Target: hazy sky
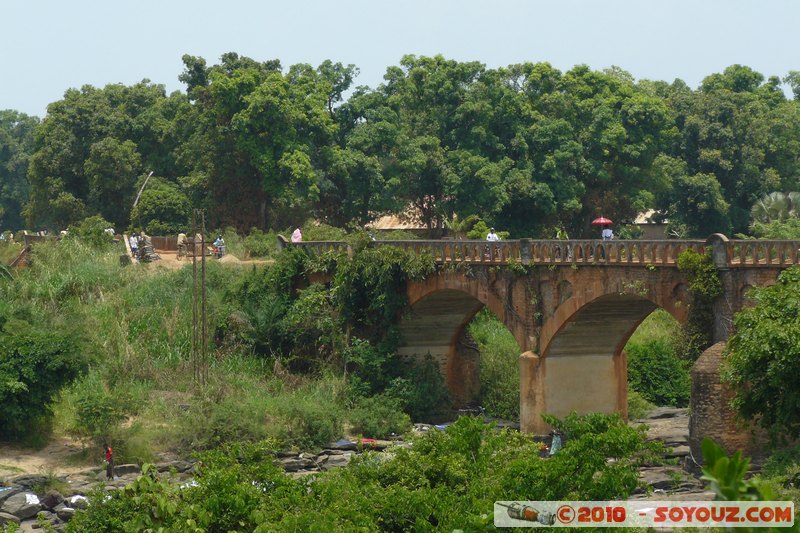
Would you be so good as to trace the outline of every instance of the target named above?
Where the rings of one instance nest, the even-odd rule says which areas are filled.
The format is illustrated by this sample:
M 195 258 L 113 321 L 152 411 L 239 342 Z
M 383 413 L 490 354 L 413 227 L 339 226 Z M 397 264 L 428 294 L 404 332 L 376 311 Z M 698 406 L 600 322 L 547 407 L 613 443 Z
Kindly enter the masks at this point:
M 101 87 L 109 83 L 133 84 L 145 78 L 166 86 L 168 92 L 184 89 L 177 79 L 182 70 L 182 54 L 204 57 L 209 65 L 217 63 L 222 54 L 230 51 L 261 61 L 278 58 L 284 67 L 297 63 L 317 65 L 326 59 L 359 66 L 361 73 L 355 84 L 377 87 L 388 66 L 396 65 L 404 54 L 439 55 L 462 61 L 477 60 L 492 68 L 525 61 L 547 61 L 563 71 L 581 63 L 600 70 L 616 64 L 640 79 L 683 80 L 695 88 L 704 77 L 739 62 L 767 75 L 785 76 L 789 70 L 800 70 L 797 29 L 800 18 L 799 0 L 481 0 L 337 0 L 248 1 L 236 0 L 102 0 L 0 0 L 0 109 L 13 109 L 37 116 L 45 115 L 47 104 L 61 99 L 66 89 L 87 84 Z

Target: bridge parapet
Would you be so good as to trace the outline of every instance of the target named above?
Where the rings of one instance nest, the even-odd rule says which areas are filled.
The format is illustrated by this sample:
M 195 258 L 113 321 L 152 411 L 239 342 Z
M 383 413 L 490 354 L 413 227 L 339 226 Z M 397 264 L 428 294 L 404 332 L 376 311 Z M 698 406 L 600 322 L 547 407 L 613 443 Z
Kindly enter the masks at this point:
M 779 267 L 800 264 L 800 241 L 794 240 L 731 240 L 727 243 L 727 262 L 730 267 Z
M 689 249 L 702 253 L 707 249 L 721 247 L 723 265 L 731 268 L 746 267 L 784 267 L 800 263 L 800 240 L 730 240 L 721 236 L 710 240 L 537 240 L 525 239 L 490 242 L 482 240 L 417 240 L 373 241 L 372 246 L 395 246 L 414 253 L 430 253 L 437 263 L 459 263 L 501 265 L 513 263 L 530 264 L 554 264 L 558 265 L 585 264 L 615 266 L 623 265 L 675 267 L 680 254 Z M 306 241 L 291 244 L 306 249 L 312 253 L 337 252 L 350 253 L 350 248 L 345 242 L 333 241 Z

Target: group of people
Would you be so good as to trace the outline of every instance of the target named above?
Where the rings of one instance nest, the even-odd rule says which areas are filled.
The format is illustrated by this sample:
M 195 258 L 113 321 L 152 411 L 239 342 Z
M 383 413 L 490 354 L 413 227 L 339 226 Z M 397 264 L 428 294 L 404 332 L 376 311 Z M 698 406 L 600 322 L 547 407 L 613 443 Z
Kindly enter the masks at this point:
M 177 259 L 182 261 L 182 258 L 187 257 L 189 242 L 185 233 L 179 233 L 177 239 Z M 218 259 L 223 257 L 226 252 L 225 241 L 221 234 L 218 234 L 217 238 L 213 241 L 213 253 Z M 202 237 L 199 233 L 195 235 L 194 240 L 195 252 L 200 252 L 196 249 L 203 241 Z M 196 253 L 192 255 L 197 255 Z

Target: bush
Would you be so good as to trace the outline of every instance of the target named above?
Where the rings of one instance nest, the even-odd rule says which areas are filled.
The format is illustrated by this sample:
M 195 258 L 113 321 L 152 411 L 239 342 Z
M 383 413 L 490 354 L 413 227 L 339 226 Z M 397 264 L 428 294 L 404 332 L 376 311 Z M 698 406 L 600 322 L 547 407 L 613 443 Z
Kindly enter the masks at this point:
M 340 438 L 343 433 L 343 417 L 339 407 L 332 403 L 321 403 L 300 393 L 278 397 L 271 402 L 269 416 L 272 422 L 270 434 L 286 445 L 306 449 L 323 446 Z
M 382 395 L 366 398 L 359 401 L 355 409 L 351 410 L 347 416 L 352 427 L 352 431 L 365 437 L 380 438 L 401 434 L 410 429 L 411 423 L 409 416 L 402 411 L 399 403 L 396 399 Z
M 639 419 L 645 417 L 649 412 L 653 410 L 656 406 L 643 397 L 641 393 L 631 388 L 629 383 L 627 396 L 628 416 L 631 419 Z
M 481 404 L 489 415 L 500 418 L 515 420 L 519 418 L 519 358 L 520 350 L 516 341 L 505 325 L 496 318 L 488 309 L 484 308 L 475 317 L 469 326 L 469 334 L 476 342 L 480 355 L 480 378 Z
M 95 247 L 104 247 L 109 245 L 113 240 L 113 235 L 105 232 L 106 229 L 114 227 L 112 224 L 104 219 L 99 215 L 95 215 L 83 219 L 79 224 L 70 226 L 68 232 L 68 239 L 72 240 L 76 239 Z
M 247 236 L 243 240 L 243 246 L 248 257 L 268 258 L 274 256 L 277 252 L 277 238 L 274 232 L 265 233 L 257 228 L 253 228 Z
M 385 390 L 386 396 L 396 399 L 405 411 L 415 421 L 436 419 L 449 412 L 451 407 L 449 393 L 445 384 L 439 365 L 428 353 L 422 361 L 414 360 L 401 360 L 396 363 L 400 375 L 391 380 Z
M 51 416 L 51 402 L 60 389 L 75 378 L 85 366 L 85 362 L 78 349 L 76 339 L 66 333 L 35 327 L 23 320 L 0 317 L 0 393 L 0 434 L 16 439 L 27 436 L 41 423 Z
M 653 339 L 642 343 L 630 343 L 626 346 L 628 361 L 628 381 L 632 389 L 641 394 L 644 399 L 659 406 L 687 407 L 691 389 L 691 377 L 689 365 L 686 361 L 679 359 L 676 355 L 672 344 L 664 339 Z

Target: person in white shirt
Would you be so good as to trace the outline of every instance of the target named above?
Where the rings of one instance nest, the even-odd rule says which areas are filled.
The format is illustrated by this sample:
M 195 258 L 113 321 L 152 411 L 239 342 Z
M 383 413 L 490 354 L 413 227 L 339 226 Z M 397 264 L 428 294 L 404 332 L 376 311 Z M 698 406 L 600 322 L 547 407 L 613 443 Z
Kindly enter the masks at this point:
M 500 237 L 495 233 L 495 229 L 494 228 L 490 228 L 490 230 L 486 238 L 487 241 L 492 242 L 500 241 Z
M 609 240 L 613 240 L 613 233 L 609 225 L 604 225 L 602 231 L 601 235 L 603 241 Z M 602 259 L 606 259 L 605 249 L 603 245 L 600 248 L 600 255 Z

